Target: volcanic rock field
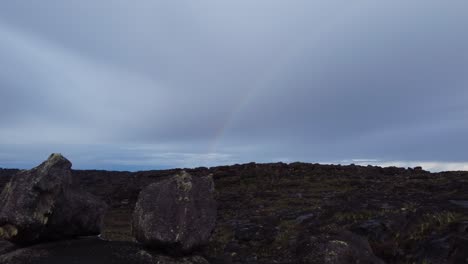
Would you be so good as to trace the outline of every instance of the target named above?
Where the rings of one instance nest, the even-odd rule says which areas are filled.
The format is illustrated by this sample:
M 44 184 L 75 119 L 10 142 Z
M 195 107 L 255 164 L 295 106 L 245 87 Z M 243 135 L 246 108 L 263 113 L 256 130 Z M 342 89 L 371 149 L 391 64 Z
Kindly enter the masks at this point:
M 468 263 L 468 172 L 453 172 L 431 173 L 418 168 L 406 168 L 347 165 L 325 165 L 305 163 L 277 163 L 263 164 L 250 163 L 246 164 L 205 168 L 129 172 L 86 170 L 71 170 L 71 176 L 74 187 L 89 193 L 107 204 L 100 237 L 79 237 L 23 246 L 0 240 L 0 255 L 12 263 L 29 263 L 27 256 L 43 254 L 44 263 L 61 263 L 74 254 L 81 256 L 82 261 L 69 263 L 105 263 L 106 259 L 117 254 L 122 263 L 246 263 L 250 264 L 285 263 Z M 133 215 L 140 192 L 152 184 L 165 181 L 186 172 L 195 178 L 211 175 L 214 181 L 214 197 L 217 207 L 215 227 L 206 245 L 195 248 L 189 254 L 181 253 L 177 258 L 157 247 L 150 249 L 138 242 L 132 232 Z M 13 178 L 22 173 L 17 169 L 0 169 L 0 186 L 1 190 Z

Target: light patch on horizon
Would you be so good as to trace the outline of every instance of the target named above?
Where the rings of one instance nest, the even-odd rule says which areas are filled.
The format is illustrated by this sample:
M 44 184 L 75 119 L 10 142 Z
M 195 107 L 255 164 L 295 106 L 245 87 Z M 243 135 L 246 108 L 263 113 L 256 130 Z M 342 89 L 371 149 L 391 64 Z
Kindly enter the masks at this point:
M 386 161 L 375 159 L 352 159 L 348 160 L 343 160 L 337 163 L 348 165 L 353 164 L 364 166 L 370 165 L 384 167 L 393 167 L 410 168 L 421 167 L 425 170 L 432 172 L 455 171 L 468 171 L 468 162 L 455 162 L 433 161 Z
M 391 166 L 402 167 L 406 168 L 410 167 L 412 168 L 420 166 L 425 170 L 433 172 L 452 171 L 468 171 L 468 162 L 441 162 L 433 161 L 435 162 L 425 161 L 397 161 L 393 162 L 391 161 L 386 162 L 376 163 L 380 166 L 388 167 Z
M 137 159 L 120 159 L 102 160 L 102 162 L 111 166 L 120 166 L 122 165 L 135 168 L 142 167 L 152 167 L 156 168 L 162 164 L 171 164 L 172 168 L 184 168 L 207 167 L 226 165 L 231 165 L 236 163 L 236 159 L 232 154 L 218 153 L 154 153 L 156 154 L 146 155 Z M 162 167 L 170 167 L 166 165 Z

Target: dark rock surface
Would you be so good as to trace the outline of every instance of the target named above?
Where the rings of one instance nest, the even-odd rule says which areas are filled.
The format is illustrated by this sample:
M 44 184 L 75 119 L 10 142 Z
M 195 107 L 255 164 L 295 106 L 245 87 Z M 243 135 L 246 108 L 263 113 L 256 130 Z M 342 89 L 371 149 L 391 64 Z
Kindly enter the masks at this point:
M 0 255 L 10 252 L 17 248 L 15 245 L 9 242 L 4 240 L 0 240 Z
M 94 238 L 80 239 L 41 244 L 30 247 L 18 249 L 6 254 L 0 255 L 0 263 L 5 264 L 128 264 L 132 263 L 139 264 L 209 264 L 204 258 L 199 256 L 194 256 L 182 258 L 174 258 L 161 253 L 148 251 L 138 244 L 127 242 L 109 242 Z
M 216 202 L 214 198 L 214 183 L 211 176 L 201 177 L 193 177 L 184 171 L 162 181 L 150 185 L 142 190 L 136 203 L 135 210 L 133 216 L 133 231 L 135 236 L 138 241 L 149 247 L 156 248 L 165 248 L 174 253 L 186 253 L 207 244 L 210 237 L 215 227 L 216 217 Z
M 0 237 L 17 244 L 25 245 L 43 241 L 60 239 L 78 236 L 99 235 L 106 205 L 90 194 L 85 193 L 73 187 L 72 182 L 71 163 L 60 154 L 52 154 L 47 160 L 37 167 L 31 170 L 24 170 L 19 172 L 7 183 L 0 196 Z
M 353 263 L 372 264 L 383 264 L 384 262 L 374 255 L 369 243 L 366 238 L 359 236 L 348 231 L 344 230 L 344 231 L 328 233 L 324 232 L 311 233 L 307 232 L 301 234 L 297 251 L 298 258 L 298 262 L 303 263 L 343 264 Z
M 199 253 L 212 263 L 252 263 L 265 264 L 275 263 L 290 264 L 301 263 L 305 258 L 301 250 L 305 238 L 318 237 L 321 245 L 326 245 L 327 238 L 349 231 L 367 240 L 375 256 L 387 263 L 467 263 L 468 253 L 467 245 L 468 235 L 468 209 L 450 201 L 468 201 L 468 172 L 454 172 L 430 173 L 426 171 L 393 167 L 324 165 L 304 163 L 280 163 L 262 164 L 251 163 L 246 164 L 208 168 L 185 169 L 194 177 L 212 174 L 216 187 L 216 197 L 218 208 L 216 227 L 208 245 Z M 162 181 L 182 170 L 169 170 L 131 172 L 91 171 L 72 170 L 73 181 L 88 191 L 106 201 L 111 206 L 105 215 L 102 237 L 113 241 L 134 241 L 131 229 L 132 213 L 140 190 L 153 183 Z M 0 188 L 3 178 L 10 178 L 16 171 L 0 170 Z
M 10 180 L 12 176 L 16 174 L 19 170 L 17 169 L 6 169 L 0 168 L 0 185 L 2 188 L 3 190 L 3 186 L 5 186 Z

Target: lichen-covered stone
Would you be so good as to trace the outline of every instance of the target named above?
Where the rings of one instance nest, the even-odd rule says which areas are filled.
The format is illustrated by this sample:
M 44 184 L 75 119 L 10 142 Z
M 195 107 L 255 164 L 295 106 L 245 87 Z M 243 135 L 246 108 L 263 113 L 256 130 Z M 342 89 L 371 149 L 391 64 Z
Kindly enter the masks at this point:
M 17 173 L 4 188 L 0 196 L 0 237 L 17 244 L 25 245 L 45 241 L 83 235 L 92 235 L 99 234 L 102 220 L 106 205 L 92 196 L 72 187 L 71 168 L 72 164 L 60 154 L 52 154 L 47 160 L 37 167 L 31 170 L 24 170 Z
M 163 181 L 152 184 L 142 190 L 137 201 L 133 217 L 133 232 L 137 240 L 149 247 L 164 249 L 172 253 L 186 253 L 207 243 L 216 223 L 216 202 L 214 196 L 214 184 L 211 176 L 201 177 L 193 177 L 184 171 L 183 172 Z

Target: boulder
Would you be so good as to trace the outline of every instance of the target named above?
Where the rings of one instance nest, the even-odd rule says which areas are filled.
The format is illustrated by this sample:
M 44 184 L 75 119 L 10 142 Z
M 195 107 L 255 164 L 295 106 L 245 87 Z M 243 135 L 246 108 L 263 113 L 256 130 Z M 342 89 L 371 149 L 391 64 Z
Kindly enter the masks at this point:
M 5 264 L 52 264 L 75 263 L 98 264 L 126 264 L 130 263 L 145 264 L 154 264 L 158 263 L 165 264 L 209 264 L 204 258 L 199 256 L 190 256 L 177 258 L 165 255 L 160 252 L 152 252 L 135 243 L 127 242 L 116 242 L 104 241 L 97 238 L 81 238 L 81 239 L 58 241 L 49 243 L 34 245 L 30 247 L 22 248 L 0 255 L 0 263 Z
M 337 230 L 336 232 L 324 233 L 308 236 L 302 236 L 298 242 L 299 245 L 297 254 L 301 261 L 301 263 L 313 263 L 336 264 L 358 263 L 367 264 L 385 264 L 382 260 L 375 256 L 366 238 L 355 234 L 346 230 Z
M 173 254 L 187 253 L 208 243 L 210 237 L 212 232 L 215 227 L 217 210 L 216 205 L 214 187 L 214 183 L 211 175 L 203 177 L 195 177 L 183 171 L 181 173 L 162 181 L 150 185 L 140 192 L 135 208 L 133 216 L 133 232 L 136 239 L 148 247 L 153 248 L 162 248 Z
M 80 236 L 96 235 L 100 233 L 101 224 L 106 207 L 105 203 L 90 195 L 72 186 L 71 168 L 72 164 L 60 154 L 52 154 L 47 160 L 37 167 L 30 170 L 24 170 L 17 173 L 5 187 L 0 195 L 0 237 L 20 245 L 26 245 L 44 241 L 54 240 Z

